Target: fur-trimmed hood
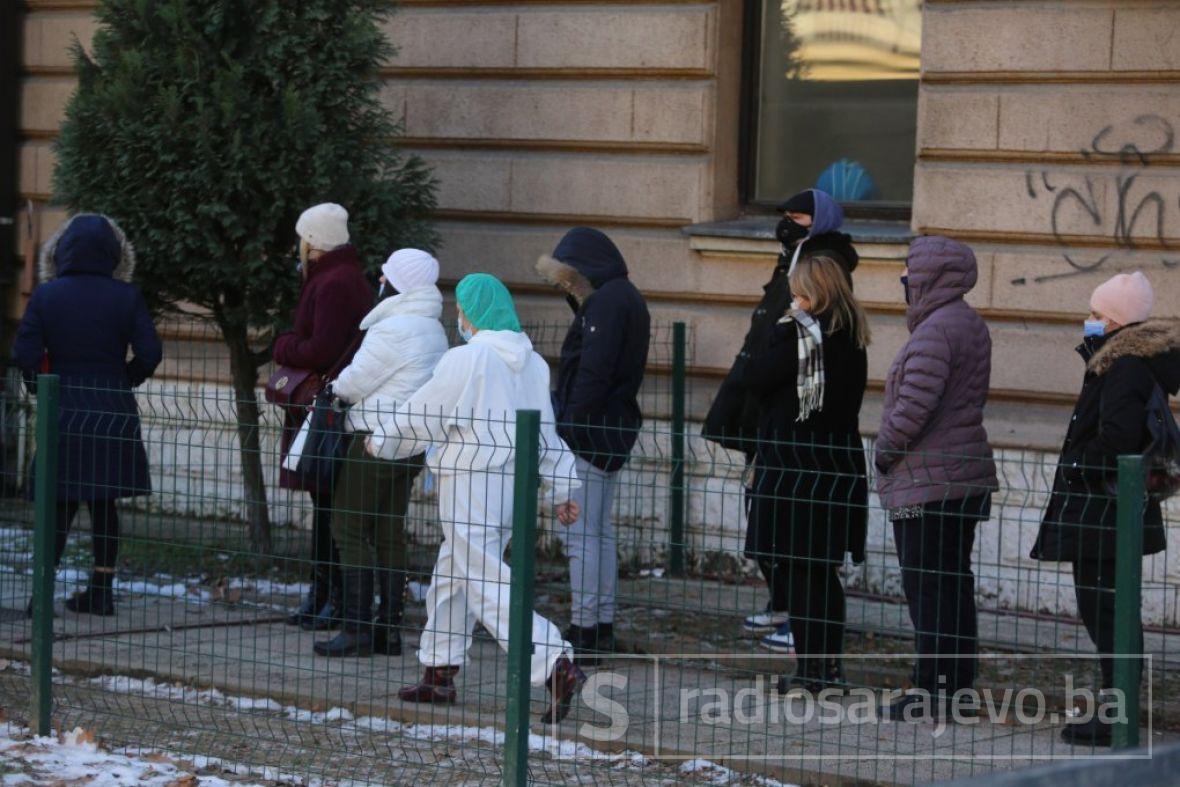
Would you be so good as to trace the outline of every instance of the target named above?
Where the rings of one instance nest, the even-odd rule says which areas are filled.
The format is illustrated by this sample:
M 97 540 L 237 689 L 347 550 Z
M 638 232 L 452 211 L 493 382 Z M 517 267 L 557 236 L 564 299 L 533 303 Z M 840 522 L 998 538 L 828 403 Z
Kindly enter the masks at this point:
M 1111 335 L 1092 356 L 1087 363 L 1087 370 L 1101 376 L 1109 371 L 1116 361 L 1124 357 L 1138 357 L 1148 361 L 1157 380 L 1174 396 L 1180 387 L 1180 319 L 1156 319 L 1124 328 Z
M 611 280 L 628 276 L 628 270 L 622 254 L 608 236 L 598 230 L 585 227 L 577 227 L 566 233 L 551 255 L 541 255 L 536 264 L 536 270 L 545 280 L 562 288 L 581 304 L 595 291 Z
M 41 283 L 72 273 L 104 274 L 128 283 L 133 277 L 136 260 L 135 248 L 115 221 L 102 214 L 79 213 L 66 220 L 43 245 L 39 256 L 38 278 Z
M 583 303 L 593 292 L 595 288 L 588 279 L 572 266 L 559 260 L 548 254 L 539 256 L 535 266 L 536 272 L 547 282 L 558 287 L 576 299 L 579 303 Z

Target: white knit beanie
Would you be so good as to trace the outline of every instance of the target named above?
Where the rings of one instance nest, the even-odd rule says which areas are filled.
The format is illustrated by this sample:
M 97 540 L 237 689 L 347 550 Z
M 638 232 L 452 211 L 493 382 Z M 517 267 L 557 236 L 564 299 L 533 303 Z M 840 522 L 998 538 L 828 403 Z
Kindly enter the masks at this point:
M 311 207 L 303 212 L 296 223 L 296 233 L 313 248 L 323 251 L 330 251 L 349 243 L 348 213 L 344 207 L 334 203 L 324 203 Z
M 382 267 L 382 272 L 389 284 L 401 293 L 407 292 L 436 284 L 439 276 L 439 263 L 433 256 L 422 250 L 407 248 L 395 251 Z

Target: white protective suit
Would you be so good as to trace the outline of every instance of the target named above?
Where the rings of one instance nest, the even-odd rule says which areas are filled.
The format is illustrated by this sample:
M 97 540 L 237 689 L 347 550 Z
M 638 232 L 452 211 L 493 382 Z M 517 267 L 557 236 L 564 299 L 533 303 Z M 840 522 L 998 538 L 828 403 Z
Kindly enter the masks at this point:
M 374 432 L 380 429 L 379 412 L 392 410 L 395 405 L 406 400 L 428 381 L 437 363 L 449 346 L 445 331 L 439 320 L 442 314 L 443 298 L 437 287 L 433 285 L 416 289 L 381 300 L 365 317 L 359 325 L 365 335 L 353 359 L 333 383 L 333 393 L 352 405 L 348 417 L 348 428 L 354 432 Z
M 403 459 L 429 448 L 427 463 L 438 479 L 440 518 L 444 536 L 426 600 L 429 616 L 421 641 L 418 660 L 427 667 L 464 665 L 475 620 L 481 621 L 505 650 L 508 643 L 510 572 L 502 553 L 512 531 L 516 410 L 538 410 L 541 414 L 540 476 L 552 502 L 565 503 L 578 486 L 574 456 L 556 433 L 550 395 L 550 369 L 523 332 L 486 330 L 477 332 L 468 344 L 448 351 L 439 362 L 431 379 L 391 414 L 386 414 L 370 442 L 371 450 L 383 459 Z M 530 680 L 533 685 L 543 685 L 560 656 L 573 652 L 552 623 L 534 612 Z

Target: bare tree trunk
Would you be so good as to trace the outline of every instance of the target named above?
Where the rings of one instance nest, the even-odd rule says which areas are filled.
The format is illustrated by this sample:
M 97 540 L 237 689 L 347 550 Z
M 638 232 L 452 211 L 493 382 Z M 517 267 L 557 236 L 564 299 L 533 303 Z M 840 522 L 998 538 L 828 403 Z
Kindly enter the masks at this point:
M 247 326 L 223 322 L 220 326 L 230 353 L 244 491 L 247 518 L 251 547 L 259 555 L 269 554 L 272 546 L 266 489 L 263 473 L 260 434 L 260 410 L 256 392 L 259 364 L 258 354 L 250 349 Z

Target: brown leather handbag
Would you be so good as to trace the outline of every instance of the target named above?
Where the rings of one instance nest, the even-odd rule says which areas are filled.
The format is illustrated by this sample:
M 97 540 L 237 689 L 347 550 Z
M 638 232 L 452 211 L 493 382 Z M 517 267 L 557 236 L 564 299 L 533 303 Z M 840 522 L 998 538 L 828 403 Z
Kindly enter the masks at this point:
M 267 402 L 283 407 L 309 407 L 313 402 L 326 383 L 323 376 L 313 370 L 295 368 L 279 365 L 269 377 L 265 390 L 265 397 Z
M 350 358 L 363 340 L 364 332 L 357 335 L 327 374 L 319 374 L 313 370 L 296 368 L 278 364 L 268 380 L 265 390 L 266 401 L 281 407 L 296 408 L 306 408 L 312 405 L 320 391 L 343 370 L 346 359 Z

